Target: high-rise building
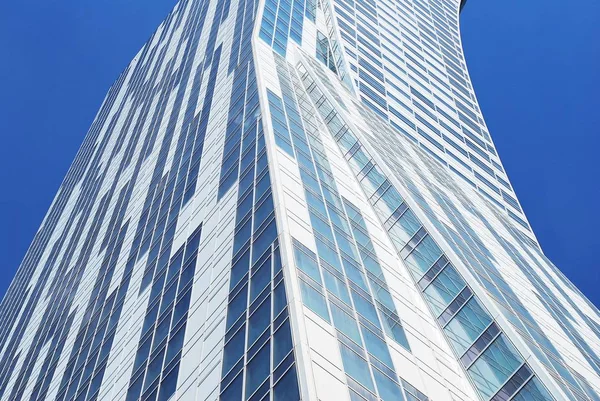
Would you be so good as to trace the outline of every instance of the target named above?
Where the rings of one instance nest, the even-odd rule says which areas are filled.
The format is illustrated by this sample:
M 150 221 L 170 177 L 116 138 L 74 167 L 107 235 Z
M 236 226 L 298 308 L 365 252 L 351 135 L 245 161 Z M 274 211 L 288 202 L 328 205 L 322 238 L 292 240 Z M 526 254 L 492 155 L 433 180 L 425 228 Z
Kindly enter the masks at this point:
M 462 53 L 459 29 L 460 0 L 181 0 L 111 88 L 0 307 L 0 400 L 48 400 L 395 401 L 501 401 L 600 400 L 600 313 L 545 256 L 536 241 L 506 175 L 478 107 Z

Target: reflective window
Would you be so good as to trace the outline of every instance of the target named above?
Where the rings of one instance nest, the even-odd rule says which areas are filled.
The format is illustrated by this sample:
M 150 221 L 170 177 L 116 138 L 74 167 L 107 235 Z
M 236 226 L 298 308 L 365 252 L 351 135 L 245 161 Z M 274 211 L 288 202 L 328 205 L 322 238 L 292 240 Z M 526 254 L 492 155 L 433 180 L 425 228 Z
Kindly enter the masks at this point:
M 475 384 L 477 389 L 483 398 L 487 399 L 496 393 L 500 387 L 517 369 L 523 362 L 512 345 L 504 338 L 504 335 L 500 335 L 468 370 L 471 377 Z
M 465 286 L 464 282 L 453 266 L 448 265 L 425 290 L 425 295 L 436 315 L 438 317 L 449 304 L 460 292 Z
M 258 389 L 259 385 L 267 378 L 270 372 L 270 345 L 268 342 L 253 358 L 248 364 L 246 371 L 246 398 L 247 398 Z
M 446 334 L 457 354 L 462 355 L 468 348 L 483 332 L 492 321 L 491 317 L 479 304 L 475 298 L 471 298 L 457 314 L 452 319 L 444 329 Z
M 325 320 L 329 322 L 329 315 L 326 304 L 325 299 L 319 292 L 309 285 L 302 281 L 300 281 L 301 292 L 303 301 L 306 306 Z
M 549 401 L 553 399 L 549 394 L 541 382 L 535 377 L 533 377 L 517 394 L 512 400 L 515 401 Z
M 406 259 L 407 262 L 415 273 L 417 278 L 420 278 L 433 264 L 443 253 L 428 234 L 422 240 Z
M 373 392 L 375 392 L 369 368 L 367 361 L 354 352 L 343 344 L 340 344 L 340 349 L 345 372 L 353 379 L 365 387 Z

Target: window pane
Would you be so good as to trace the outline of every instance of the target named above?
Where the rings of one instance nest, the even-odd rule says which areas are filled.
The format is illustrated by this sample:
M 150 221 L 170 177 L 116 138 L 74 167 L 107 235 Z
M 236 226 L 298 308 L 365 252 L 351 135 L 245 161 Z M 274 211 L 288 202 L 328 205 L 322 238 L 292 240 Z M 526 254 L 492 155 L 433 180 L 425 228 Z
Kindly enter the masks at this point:
M 374 333 L 367 329 L 363 326 L 361 326 L 364 339 L 367 351 L 389 367 L 393 369 L 393 365 L 389 351 L 387 345 L 384 340 Z
M 433 264 L 442 254 L 442 253 L 431 237 L 427 235 L 407 258 L 406 260 L 415 273 L 417 278 L 420 278 Z
M 331 307 L 332 316 L 335 328 L 351 339 L 358 344 L 362 344 L 357 324 L 354 318 L 346 313 L 332 302 Z
M 313 288 L 307 284 L 300 280 L 301 292 L 303 301 L 306 306 L 325 320 L 329 321 L 329 316 L 326 303 L 324 297 Z
M 519 391 L 519 392 L 513 399 L 513 401 L 549 401 L 553 399 L 548 393 L 544 387 L 535 376 Z
M 242 396 L 242 392 L 243 374 L 239 374 L 235 379 L 223 392 L 220 397 L 220 401 L 239 401 Z
M 273 396 L 273 401 L 297 401 L 300 399 L 295 366 L 288 371 L 274 387 Z
M 268 342 L 263 347 L 248 364 L 246 371 L 247 372 L 246 391 L 246 400 L 251 395 L 268 376 L 270 372 L 270 343 Z
M 244 354 L 245 346 L 245 335 L 246 331 L 245 326 L 237 332 L 225 346 L 224 350 L 223 361 L 223 374 L 227 373 Z
M 504 335 L 500 335 L 468 370 L 470 375 L 483 398 L 487 399 L 497 392 L 500 387 L 517 369 L 522 363 L 522 359 L 518 356 L 517 352 L 511 344 L 505 340 Z
M 292 340 L 289 322 L 287 319 L 286 321 L 277 331 L 274 335 L 273 360 L 273 364 L 275 368 L 292 349 Z
M 347 304 L 350 305 L 350 299 L 347 288 L 345 283 L 324 268 L 323 273 L 326 289 Z
M 315 255 L 307 249 L 302 249 L 296 244 L 294 244 L 294 253 L 296 266 L 314 280 L 319 283 L 321 283 L 321 277 L 320 279 L 319 269 L 316 260 L 316 255 Z
M 384 401 L 398 401 L 405 400 L 400 389 L 399 386 L 388 377 L 376 369 L 373 369 L 374 374 L 376 383 L 379 391 L 380 398 Z
M 465 284 L 460 276 L 453 266 L 448 265 L 425 290 L 425 294 L 437 317 L 445 310 L 448 305 L 455 297 L 464 288 Z
M 375 392 L 367 362 L 357 354 L 344 345 L 340 344 L 340 349 L 345 372 L 352 378 L 365 387 L 373 392 Z
M 250 317 L 249 322 L 248 343 L 249 347 L 264 331 L 269 325 L 271 320 L 271 307 L 270 294 L 268 297 L 258 308 Z
M 459 355 L 462 355 L 479 336 L 492 321 L 491 317 L 484 311 L 475 298 L 471 298 L 465 305 L 452 319 L 444 329 L 454 348 Z

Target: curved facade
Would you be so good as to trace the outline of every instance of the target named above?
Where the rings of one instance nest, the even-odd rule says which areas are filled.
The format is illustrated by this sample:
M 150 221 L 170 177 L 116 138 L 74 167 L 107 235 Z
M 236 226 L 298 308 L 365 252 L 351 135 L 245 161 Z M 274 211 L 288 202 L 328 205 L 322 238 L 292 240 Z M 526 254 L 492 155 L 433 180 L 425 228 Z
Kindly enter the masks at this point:
M 0 307 L 0 400 L 388 401 L 409 400 L 553 401 L 600 400 L 600 313 L 542 253 L 512 190 L 480 111 L 469 78 L 460 42 L 459 13 L 465 2 L 453 0 L 181 0 L 113 85 Z

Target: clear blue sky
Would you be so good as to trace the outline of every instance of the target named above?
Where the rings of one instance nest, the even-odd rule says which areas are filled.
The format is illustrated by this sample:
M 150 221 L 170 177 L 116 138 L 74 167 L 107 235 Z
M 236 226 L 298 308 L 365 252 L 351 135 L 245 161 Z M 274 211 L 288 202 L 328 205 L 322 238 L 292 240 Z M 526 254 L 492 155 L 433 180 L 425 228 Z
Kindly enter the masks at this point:
M 600 265 L 596 253 L 600 248 L 600 214 L 597 207 L 600 197 L 600 169 L 597 153 L 600 142 L 599 128 L 600 54 L 600 1 L 582 0 L 576 5 L 560 0 L 501 1 L 469 0 L 462 17 L 463 39 L 471 75 L 484 115 L 516 191 L 546 253 L 596 304 L 600 306 Z M 174 4 L 176 0 L 23 0 L 3 3 L 0 15 L 0 121 L 1 125 L 0 166 L 0 297 L 4 293 L 45 214 L 108 88 Z

